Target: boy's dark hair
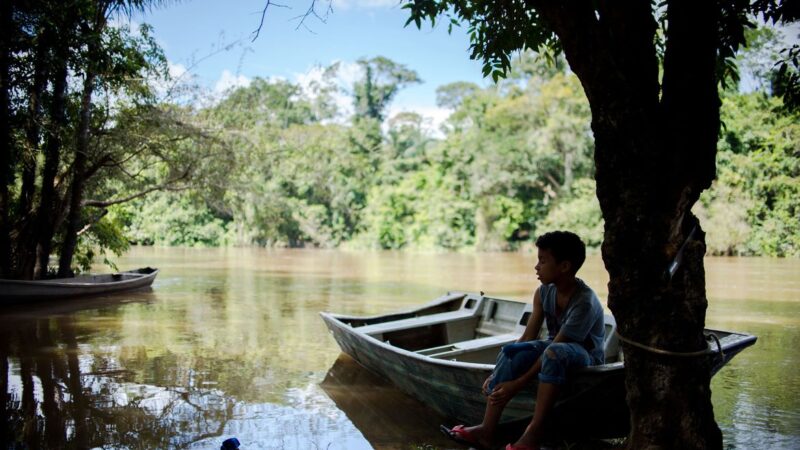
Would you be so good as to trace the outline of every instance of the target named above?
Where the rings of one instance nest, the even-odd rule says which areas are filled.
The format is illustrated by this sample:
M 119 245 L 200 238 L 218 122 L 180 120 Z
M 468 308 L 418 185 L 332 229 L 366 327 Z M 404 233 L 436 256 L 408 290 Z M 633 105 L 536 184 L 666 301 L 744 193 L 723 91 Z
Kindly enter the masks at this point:
M 586 256 L 586 252 L 585 245 L 578 235 L 568 231 L 552 231 L 544 234 L 538 237 L 535 244 L 539 249 L 548 250 L 553 256 L 557 262 L 567 261 L 571 263 L 573 274 L 578 272 L 585 260 Z

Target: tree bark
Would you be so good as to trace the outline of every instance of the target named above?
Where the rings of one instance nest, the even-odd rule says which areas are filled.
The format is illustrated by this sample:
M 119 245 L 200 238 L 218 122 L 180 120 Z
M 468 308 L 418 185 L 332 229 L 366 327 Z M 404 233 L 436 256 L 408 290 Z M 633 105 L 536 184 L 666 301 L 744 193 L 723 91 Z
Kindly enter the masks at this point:
M 80 114 L 78 134 L 76 145 L 74 161 L 72 167 L 72 178 L 69 209 L 63 243 L 59 260 L 58 277 L 70 277 L 74 276 L 71 266 L 81 224 L 82 204 L 85 179 L 85 169 L 89 147 L 89 131 L 91 115 L 91 103 L 96 75 L 94 69 L 90 68 L 86 73 L 84 83 Z M 87 65 L 92 66 L 91 61 Z
M 35 241 L 35 229 L 36 224 L 34 202 L 36 186 L 37 155 L 40 151 L 42 112 L 42 97 L 49 74 L 49 46 L 51 45 L 53 33 L 50 27 L 41 26 L 37 38 L 37 45 L 34 55 L 34 71 L 28 93 L 28 103 L 25 127 L 26 139 L 26 146 L 21 157 L 22 168 L 21 189 L 18 201 L 18 219 L 15 225 L 16 241 L 14 252 L 15 263 L 14 278 L 31 278 L 36 260 L 35 245 L 30 244 Z
M 703 334 L 706 306 L 703 258 L 705 252 L 704 235 L 690 209 L 703 189 L 708 187 L 714 176 L 714 162 L 719 116 L 719 105 L 714 68 L 717 24 L 715 2 L 670 1 L 668 43 L 665 61 L 663 96 L 659 99 L 658 66 L 654 44 L 656 25 L 648 2 L 600 1 L 597 16 L 590 1 L 568 2 L 538 2 L 536 7 L 561 40 L 568 62 L 581 81 L 592 108 L 592 128 L 594 133 L 597 193 L 605 222 L 603 259 L 610 276 L 608 302 L 623 336 L 647 346 L 679 353 L 697 351 L 707 347 Z M 682 448 L 717 449 L 722 447 L 721 433 L 714 419 L 710 393 L 710 361 L 700 358 L 666 357 L 625 344 L 627 402 L 631 412 L 631 432 L 627 444 L 630 449 Z M 686 239 L 683 265 L 672 279 L 665 275 L 667 268 Z
M 69 36 L 71 32 L 71 20 L 64 20 L 64 26 L 59 27 L 59 38 L 54 49 L 52 80 L 53 84 L 52 98 L 49 110 L 50 121 L 44 150 L 45 158 L 44 167 L 42 173 L 42 183 L 40 203 L 36 216 L 36 261 L 32 275 L 32 279 L 40 279 L 47 274 L 49 260 L 56 224 L 58 196 L 55 183 L 60 162 L 63 143 L 63 136 L 66 131 L 66 97 L 68 70 L 69 44 Z

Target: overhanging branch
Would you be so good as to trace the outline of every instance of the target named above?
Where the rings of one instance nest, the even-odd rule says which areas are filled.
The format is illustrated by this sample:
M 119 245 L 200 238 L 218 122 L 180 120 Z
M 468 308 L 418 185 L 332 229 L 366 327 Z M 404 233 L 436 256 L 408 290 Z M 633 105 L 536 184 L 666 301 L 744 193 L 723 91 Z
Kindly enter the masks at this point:
M 103 201 L 99 200 L 84 200 L 81 205 L 85 207 L 93 207 L 106 208 L 113 205 L 127 202 L 144 196 L 152 192 L 162 190 L 176 191 L 188 189 L 188 186 L 177 188 L 173 186 L 178 182 L 189 177 L 190 170 L 188 168 L 183 174 L 160 185 L 154 186 L 123 198 Z

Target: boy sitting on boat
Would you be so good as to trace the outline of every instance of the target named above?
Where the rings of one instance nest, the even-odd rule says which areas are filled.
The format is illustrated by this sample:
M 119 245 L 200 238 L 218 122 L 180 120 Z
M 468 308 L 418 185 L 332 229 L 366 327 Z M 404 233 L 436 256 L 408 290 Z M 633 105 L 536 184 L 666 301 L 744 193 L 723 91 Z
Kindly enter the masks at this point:
M 507 450 L 539 449 L 545 419 L 555 403 L 561 386 L 567 381 L 567 374 L 573 369 L 604 363 L 603 339 L 604 335 L 604 312 L 596 293 L 575 275 L 585 260 L 585 245 L 576 234 L 564 231 L 554 231 L 537 238 L 538 258 L 535 270 L 541 285 L 535 292 L 533 300 L 533 312 L 521 337 L 514 343 L 504 346 L 499 353 L 493 374 L 485 382 L 483 387 L 488 399 L 483 421 L 480 425 L 468 427 L 461 425 L 449 429 L 443 426 L 442 430 L 452 439 L 465 445 L 489 447 L 504 408 L 514 395 L 538 376 L 538 386 L 533 419 L 517 442 L 506 446 Z M 537 340 L 544 321 L 547 325 L 548 335 L 546 339 Z

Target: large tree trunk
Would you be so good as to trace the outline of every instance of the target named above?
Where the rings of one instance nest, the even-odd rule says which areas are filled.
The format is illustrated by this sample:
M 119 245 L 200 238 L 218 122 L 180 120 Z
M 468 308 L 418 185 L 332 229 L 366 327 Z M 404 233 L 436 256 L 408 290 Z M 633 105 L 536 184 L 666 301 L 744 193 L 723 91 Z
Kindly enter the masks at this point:
M 715 75 L 717 19 L 714 2 L 669 2 L 669 25 L 662 94 L 659 99 L 658 66 L 654 44 L 656 26 L 649 2 L 599 2 L 599 19 L 589 2 L 541 2 L 536 6 L 559 37 L 569 63 L 581 81 L 592 108 L 592 126 L 595 138 L 597 192 L 605 222 L 603 258 L 610 276 L 608 304 L 614 314 L 623 337 L 649 347 L 674 352 L 675 356 L 664 356 L 625 344 L 627 402 L 631 413 L 631 432 L 627 445 L 633 449 L 662 448 L 717 449 L 722 447 L 721 433 L 714 419 L 711 401 L 709 361 L 701 357 L 676 356 L 706 348 L 703 334 L 706 306 L 703 258 L 705 250 L 704 235 L 690 209 L 701 193 L 713 181 L 719 113 L 719 103 Z M 667 276 L 667 270 L 685 241 L 683 264 L 673 277 Z

